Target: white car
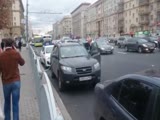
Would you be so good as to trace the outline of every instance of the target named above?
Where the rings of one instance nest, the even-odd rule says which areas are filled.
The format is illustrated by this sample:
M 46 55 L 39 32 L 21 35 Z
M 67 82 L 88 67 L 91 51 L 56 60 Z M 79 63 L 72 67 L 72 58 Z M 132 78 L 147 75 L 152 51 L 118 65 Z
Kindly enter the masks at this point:
M 41 51 L 40 56 L 41 63 L 45 65 L 45 67 L 49 67 L 50 65 L 50 57 L 52 50 L 54 46 L 55 45 L 50 45 L 48 46 L 43 46 Z

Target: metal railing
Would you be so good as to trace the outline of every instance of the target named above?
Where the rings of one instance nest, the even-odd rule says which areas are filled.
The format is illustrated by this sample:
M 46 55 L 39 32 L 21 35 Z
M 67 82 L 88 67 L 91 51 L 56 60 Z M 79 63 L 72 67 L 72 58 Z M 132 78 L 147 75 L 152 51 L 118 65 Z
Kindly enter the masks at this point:
M 40 120 L 64 120 L 64 119 L 56 103 L 53 92 L 51 85 L 51 83 L 47 74 L 43 69 L 40 63 L 40 61 L 38 57 L 36 55 L 32 47 L 30 46 L 29 45 L 30 56 L 31 60 L 32 68 L 34 72 L 34 77 L 36 86 L 36 90 L 38 99 L 39 110 L 40 114 Z

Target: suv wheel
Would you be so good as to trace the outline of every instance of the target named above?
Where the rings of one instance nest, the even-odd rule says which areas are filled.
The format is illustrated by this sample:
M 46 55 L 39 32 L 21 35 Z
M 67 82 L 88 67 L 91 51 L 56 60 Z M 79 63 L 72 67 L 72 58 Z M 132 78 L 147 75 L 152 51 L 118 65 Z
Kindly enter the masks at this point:
M 61 92 L 65 90 L 65 85 L 63 81 L 62 83 L 62 80 L 60 76 L 60 74 L 58 74 L 58 85 L 59 89 Z
M 142 48 L 140 46 L 138 49 L 139 54 L 140 53 L 142 53 Z
M 150 53 L 153 53 L 154 51 L 155 50 L 150 50 Z

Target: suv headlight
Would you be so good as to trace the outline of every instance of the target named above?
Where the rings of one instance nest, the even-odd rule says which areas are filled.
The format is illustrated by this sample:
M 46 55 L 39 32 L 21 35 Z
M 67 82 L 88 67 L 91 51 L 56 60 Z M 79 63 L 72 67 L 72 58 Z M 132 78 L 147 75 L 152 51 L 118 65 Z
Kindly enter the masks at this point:
M 142 44 L 143 47 L 147 47 L 147 45 L 146 44 Z
M 68 72 L 72 72 L 72 68 L 70 67 L 65 66 L 61 66 L 61 69 L 64 71 Z
M 97 63 L 95 65 L 94 63 L 94 68 L 95 70 L 100 69 L 100 65 L 101 64 Z

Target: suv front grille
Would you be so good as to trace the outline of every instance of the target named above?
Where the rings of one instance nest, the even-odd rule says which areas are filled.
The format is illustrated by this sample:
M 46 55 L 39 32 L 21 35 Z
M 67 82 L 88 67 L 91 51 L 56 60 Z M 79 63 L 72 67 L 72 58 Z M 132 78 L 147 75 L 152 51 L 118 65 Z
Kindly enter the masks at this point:
M 77 74 L 81 74 L 79 75 L 84 74 L 88 74 L 92 73 L 92 67 L 84 67 L 80 68 L 76 68 L 76 69 Z

